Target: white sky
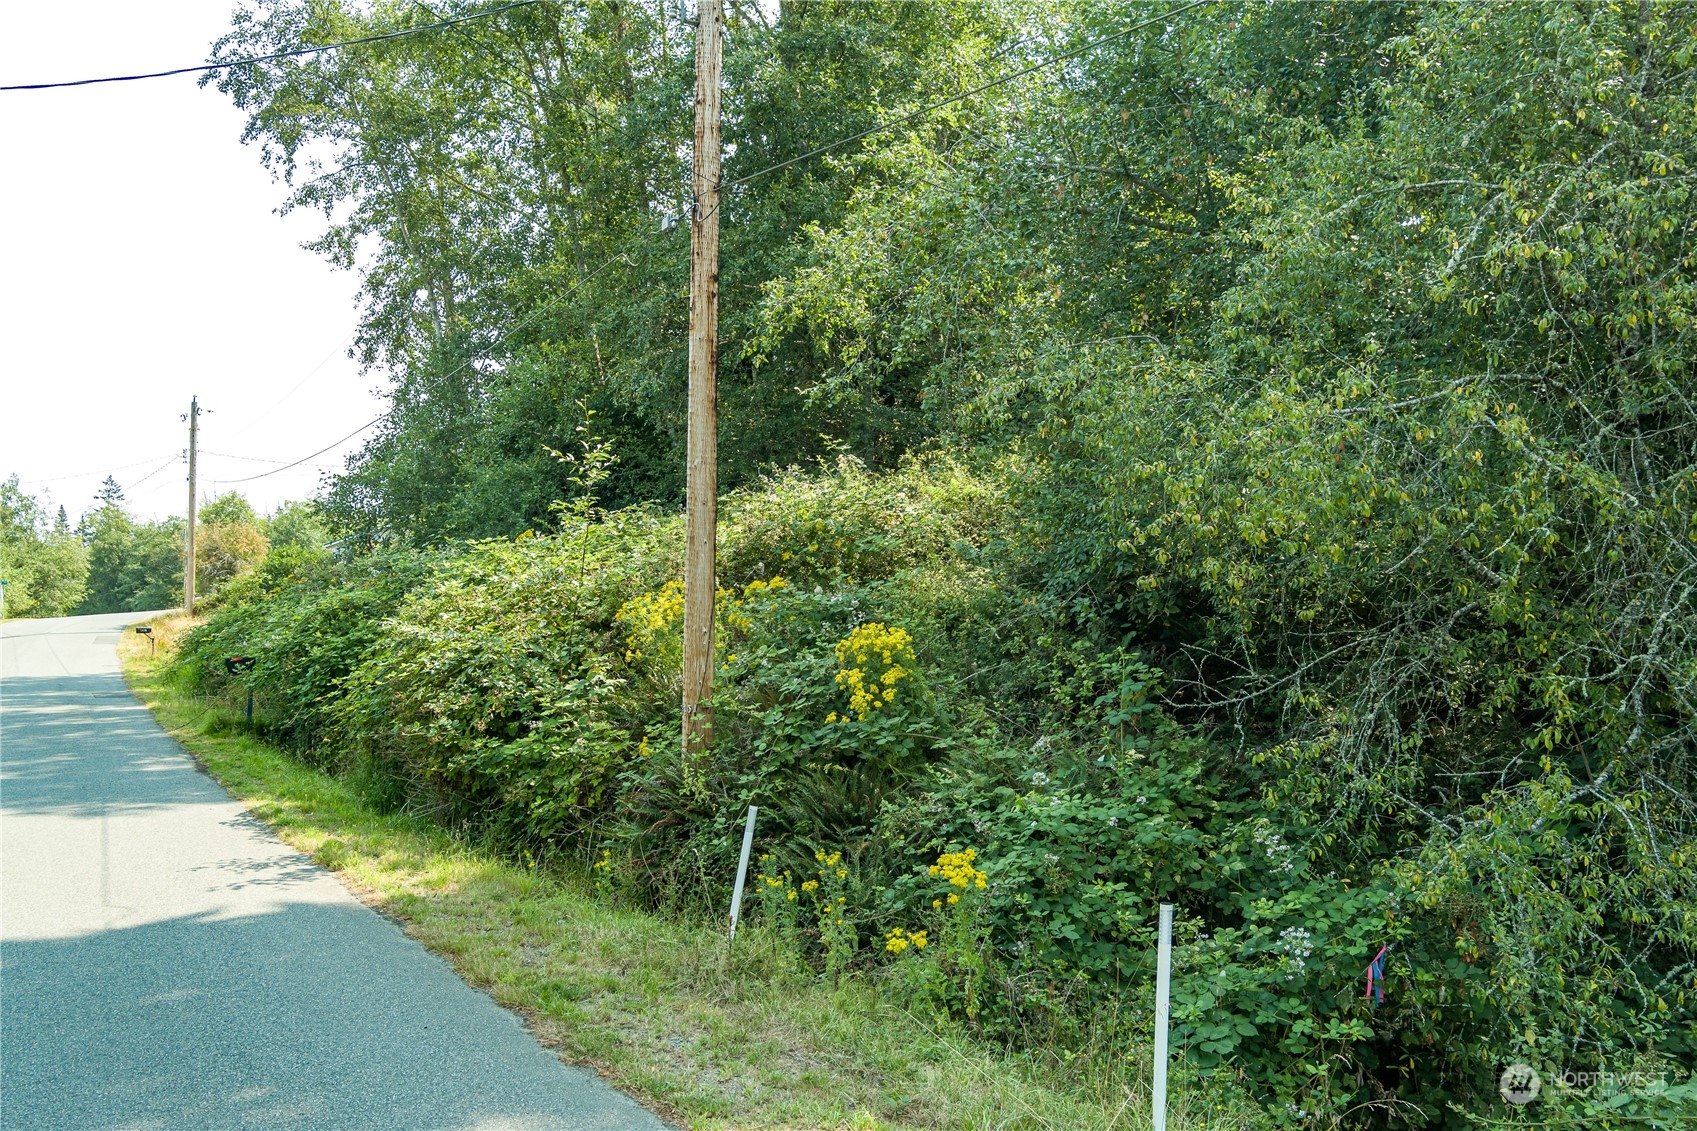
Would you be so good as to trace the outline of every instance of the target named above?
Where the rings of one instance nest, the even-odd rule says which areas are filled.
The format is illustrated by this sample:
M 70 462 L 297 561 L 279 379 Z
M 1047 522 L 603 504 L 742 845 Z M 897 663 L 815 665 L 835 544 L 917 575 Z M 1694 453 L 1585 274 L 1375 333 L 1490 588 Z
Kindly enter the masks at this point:
M 50 91 L 0 93 L 0 478 L 16 471 L 27 491 L 65 505 L 74 522 L 108 471 L 125 487 L 131 511 L 150 519 L 184 512 L 186 426 L 180 419 L 194 394 L 201 402 L 201 496 L 231 488 L 230 481 L 297 459 L 351 432 L 381 412 L 380 375 L 362 373 L 345 355 L 356 323 L 357 277 L 333 270 L 299 245 L 322 230 L 321 215 L 275 215 L 284 193 L 239 139 L 244 118 L 221 94 L 186 76 Z M 0 0 L 0 85 L 165 69 L 199 62 L 225 28 L 237 0 L 81 0 L 73 4 Z M 237 486 L 262 510 L 315 493 L 321 468 L 338 468 L 363 435 L 298 468 Z

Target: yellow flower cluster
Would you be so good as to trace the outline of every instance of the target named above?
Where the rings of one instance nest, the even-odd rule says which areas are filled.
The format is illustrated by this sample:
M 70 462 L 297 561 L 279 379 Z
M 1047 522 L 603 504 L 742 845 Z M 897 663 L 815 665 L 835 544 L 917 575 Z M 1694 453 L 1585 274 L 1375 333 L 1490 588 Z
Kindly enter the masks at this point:
M 840 668 L 835 678 L 836 684 L 849 692 L 849 711 L 841 716 L 834 711 L 826 718 L 828 723 L 848 721 L 850 714 L 863 721 L 895 700 L 898 682 L 912 674 L 916 662 L 912 649 L 912 637 L 905 630 L 878 622 L 871 622 L 860 626 L 836 646 L 836 655 Z
M 951 886 L 967 890 L 984 890 L 987 885 L 987 874 L 975 867 L 976 850 L 968 848 L 959 852 L 941 854 L 936 864 L 929 866 L 928 873 L 932 876 L 942 876 Z M 947 896 L 947 903 L 953 905 L 960 901 L 960 892 L 950 892 Z M 942 907 L 943 900 L 933 900 L 933 908 Z
M 775 858 L 768 853 L 759 857 L 759 863 L 762 867 L 756 878 L 757 883 L 763 884 L 767 888 L 783 890 L 788 900 L 793 901 L 797 900 L 797 892 L 790 884 L 790 873 L 786 870 L 774 875 L 767 874 L 763 868 Z M 804 889 L 808 886 L 804 884 Z
M 928 940 L 926 930 L 921 930 L 908 933 L 898 926 L 892 929 L 885 937 L 885 951 L 894 954 L 900 954 L 911 945 L 917 951 L 921 951 L 926 947 Z
M 630 598 L 622 604 L 615 617 L 626 633 L 625 661 L 634 661 L 654 650 L 657 643 L 671 645 L 681 640 L 681 623 L 684 611 L 684 584 L 680 579 L 665 582 L 660 589 Z M 719 589 L 716 593 L 716 618 L 724 628 L 745 633 L 754 623 L 743 607 L 751 601 L 787 587 L 789 583 L 779 575 L 767 580 L 755 580 L 744 586 L 741 595 L 731 589 Z
M 833 870 L 838 879 L 847 878 L 847 870 L 841 867 L 841 861 L 842 855 L 840 851 L 827 855 L 822 851 L 816 851 L 815 859 L 825 867 L 820 871 L 820 876 L 826 876 L 826 870 Z
M 684 588 L 682 580 L 672 580 L 664 584 L 659 590 L 630 598 L 622 604 L 614 619 L 624 627 L 627 635 L 626 660 L 633 661 L 643 656 L 643 648 L 656 638 L 671 634 L 675 625 L 680 624 L 684 609 Z
M 789 585 L 782 576 L 775 576 L 769 580 L 756 580 L 745 585 L 740 596 L 733 590 L 719 589 L 716 600 L 716 616 L 719 623 L 730 632 L 747 633 L 753 626 L 753 621 L 745 609 L 746 605 L 763 596 L 773 594 Z

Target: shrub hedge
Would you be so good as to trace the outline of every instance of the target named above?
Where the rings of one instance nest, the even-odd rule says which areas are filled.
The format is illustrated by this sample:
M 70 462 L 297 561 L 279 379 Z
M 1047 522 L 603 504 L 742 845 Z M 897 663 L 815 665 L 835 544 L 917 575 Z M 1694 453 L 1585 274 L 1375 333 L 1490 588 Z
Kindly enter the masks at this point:
M 982 470 L 934 459 L 875 476 L 852 462 L 774 477 L 727 498 L 722 511 L 715 744 L 686 759 L 678 738 L 681 518 L 654 508 L 566 510 L 562 530 L 429 552 L 385 551 L 344 560 L 283 551 L 228 589 L 221 607 L 184 641 L 177 668 L 203 693 L 232 693 L 221 658 L 250 653 L 260 728 L 314 764 L 339 768 L 389 804 L 411 806 L 531 857 L 593 870 L 621 899 L 722 914 L 748 804 L 762 809 L 754 906 L 823 975 L 878 977 L 894 992 L 1015 1044 L 1102 1048 L 1103 1033 L 1138 1039 L 1148 1028 L 1157 903 L 1180 907 L 1174 1002 L 1177 1047 L 1198 1068 L 1247 1078 L 1274 1124 L 1395 1122 L 1439 1126 L 1504 1112 L 1495 1082 L 1502 1065 L 1536 1055 L 1546 1071 L 1577 1063 L 1664 1082 L 1621 1094 L 1551 1090 L 1541 1114 L 1593 1121 L 1672 1118 L 1692 1102 L 1691 870 L 1676 831 L 1664 851 L 1676 868 L 1630 870 L 1594 886 L 1602 856 L 1660 828 L 1654 798 L 1635 811 L 1589 809 L 1552 781 L 1504 781 L 1469 811 L 1400 813 L 1397 839 L 1339 838 L 1329 820 L 1348 775 L 1319 744 L 1262 742 L 1183 702 L 1164 671 L 1181 653 L 1104 589 L 1061 567 L 1027 512 L 1034 473 L 1014 457 Z M 1385 947 L 1384 1001 L 1363 994 L 1365 970 Z M 1626 905 L 1647 907 L 1651 923 L 1616 915 Z

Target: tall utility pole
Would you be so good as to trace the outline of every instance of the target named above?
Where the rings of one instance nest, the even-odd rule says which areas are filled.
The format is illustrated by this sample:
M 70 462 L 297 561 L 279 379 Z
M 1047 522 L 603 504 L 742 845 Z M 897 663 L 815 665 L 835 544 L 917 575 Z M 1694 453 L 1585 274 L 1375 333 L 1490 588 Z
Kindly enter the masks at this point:
M 184 588 L 184 602 L 185 612 L 192 615 L 194 611 L 196 591 L 195 581 L 196 565 L 197 484 L 196 479 L 197 433 L 199 411 L 197 398 L 191 398 L 191 406 L 187 417 L 189 424 L 188 469 L 188 500 Z
M 689 347 L 685 599 L 682 675 L 682 735 L 685 755 L 705 749 L 712 741 L 712 711 L 700 703 L 711 698 L 715 655 L 717 440 L 716 410 L 720 136 L 721 0 L 699 0 L 697 17 Z

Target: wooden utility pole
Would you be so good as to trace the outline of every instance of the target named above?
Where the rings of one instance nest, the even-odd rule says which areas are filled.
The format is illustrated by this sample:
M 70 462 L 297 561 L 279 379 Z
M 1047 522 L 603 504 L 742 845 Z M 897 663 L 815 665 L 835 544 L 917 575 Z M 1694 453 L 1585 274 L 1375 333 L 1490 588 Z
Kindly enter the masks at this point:
M 720 134 L 721 0 L 699 0 L 697 17 L 689 347 L 685 599 L 682 675 L 682 736 L 686 755 L 705 749 L 712 741 L 712 711 L 701 703 L 711 698 L 715 656 L 714 623 L 716 588 L 717 415 L 716 410 Z
M 196 591 L 195 579 L 196 565 L 197 484 L 196 479 L 197 431 L 199 410 L 197 398 L 191 398 L 191 407 L 187 417 L 189 425 L 188 468 L 189 495 L 188 499 L 184 589 L 185 612 L 192 615 L 194 611 Z

